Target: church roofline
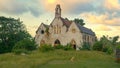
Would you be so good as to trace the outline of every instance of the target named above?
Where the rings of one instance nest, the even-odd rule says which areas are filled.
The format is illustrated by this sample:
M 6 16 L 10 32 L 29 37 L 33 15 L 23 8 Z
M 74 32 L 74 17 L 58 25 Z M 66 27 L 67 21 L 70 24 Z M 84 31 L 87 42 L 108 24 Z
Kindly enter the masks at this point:
M 36 33 L 37 33 L 41 26 L 42 24 L 45 28 L 49 28 L 49 25 L 45 24 L 42 22 L 36 31 Z
M 73 22 L 71 23 L 75 23 L 77 26 L 82 32 L 82 33 L 89 34 L 95 36 L 95 33 L 90 29 L 80 25 L 80 24 Z

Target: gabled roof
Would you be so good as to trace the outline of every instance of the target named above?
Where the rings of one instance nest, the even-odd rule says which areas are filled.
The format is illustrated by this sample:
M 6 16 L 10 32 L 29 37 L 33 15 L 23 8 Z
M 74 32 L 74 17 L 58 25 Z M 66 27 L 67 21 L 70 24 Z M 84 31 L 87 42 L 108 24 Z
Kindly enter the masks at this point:
M 80 25 L 80 24 L 74 22 L 72 23 L 75 23 L 77 26 L 81 31 L 82 32 L 88 34 L 95 36 L 95 34 L 92 30 Z
M 55 19 L 60 19 L 62 21 L 63 25 L 65 25 L 68 29 L 70 25 L 71 25 L 72 21 L 69 21 L 66 17 L 65 19 L 61 17 L 57 18 L 55 17 L 51 24 L 49 25 L 53 25 L 52 24 Z
M 49 25 L 43 23 L 43 25 L 47 28 L 49 28 Z
M 61 17 L 61 21 L 62 20 L 64 25 L 68 28 L 71 24 L 73 22 L 69 21 L 66 17 L 65 19 Z
M 37 33 L 41 26 L 42 24 L 45 28 L 49 28 L 49 25 L 42 23 L 41 24 L 38 28 L 36 32 Z

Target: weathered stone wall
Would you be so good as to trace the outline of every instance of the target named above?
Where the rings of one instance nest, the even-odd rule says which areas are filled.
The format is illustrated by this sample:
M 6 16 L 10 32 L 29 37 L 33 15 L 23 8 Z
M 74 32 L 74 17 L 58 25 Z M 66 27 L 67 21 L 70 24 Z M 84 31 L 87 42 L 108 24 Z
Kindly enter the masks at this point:
M 45 32 L 46 28 L 42 23 L 40 27 L 41 28 L 39 28 L 35 38 L 35 41 L 38 42 L 36 43 L 40 45 L 40 42 L 44 40 L 45 43 L 48 44 L 52 44 L 54 46 L 56 40 L 59 40 L 60 42 L 60 44 L 65 45 L 66 45 L 72 42 L 73 41 L 75 41 L 76 47 L 77 48 L 82 47 L 83 42 L 90 42 L 92 45 L 94 43 L 95 37 L 96 36 L 92 36 L 88 34 L 81 33 L 81 30 L 77 27 L 75 23 L 72 23 L 68 29 L 65 25 L 64 25 L 62 20 L 58 18 L 55 18 L 51 24 L 49 28 L 49 34 L 43 33 L 45 34 L 41 34 L 41 30 L 44 30 Z M 85 40 L 83 37 L 84 36 L 88 37 L 90 38 Z M 58 30 L 55 29 L 56 27 L 61 27 L 56 29 Z M 57 31 L 57 33 L 55 32 Z
M 42 39 L 43 40 L 46 42 L 46 40 L 44 40 L 46 28 L 43 24 L 43 23 L 40 25 L 35 37 L 35 41 L 39 46 Z M 43 29 L 44 33 L 42 34 L 41 32 Z

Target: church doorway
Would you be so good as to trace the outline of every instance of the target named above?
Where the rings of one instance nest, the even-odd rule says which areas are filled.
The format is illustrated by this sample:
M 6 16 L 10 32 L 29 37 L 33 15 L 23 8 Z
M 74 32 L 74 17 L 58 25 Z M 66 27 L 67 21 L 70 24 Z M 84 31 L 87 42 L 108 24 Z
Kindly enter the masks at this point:
M 54 46 L 56 46 L 60 44 L 60 42 L 57 38 L 54 43 Z
M 71 44 L 74 49 L 76 49 L 76 44 L 75 40 L 73 40 L 72 39 Z

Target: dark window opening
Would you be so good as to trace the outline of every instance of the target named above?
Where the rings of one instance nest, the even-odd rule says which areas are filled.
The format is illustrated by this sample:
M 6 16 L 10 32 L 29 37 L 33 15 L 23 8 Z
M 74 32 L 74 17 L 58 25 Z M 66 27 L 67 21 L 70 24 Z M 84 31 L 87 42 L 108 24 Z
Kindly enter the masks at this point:
M 55 46 L 60 44 L 60 41 L 57 39 L 54 43 L 54 47 Z
M 76 45 L 74 43 L 73 48 L 76 49 Z
M 76 43 L 74 39 L 73 41 L 72 39 L 71 44 L 74 50 L 75 49 L 76 51 Z
M 41 34 L 44 34 L 44 30 L 41 30 Z

